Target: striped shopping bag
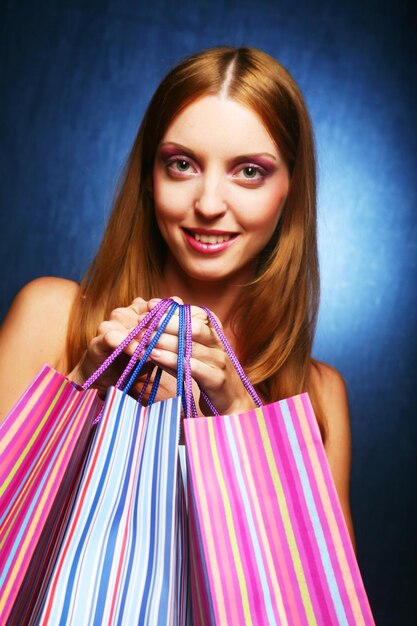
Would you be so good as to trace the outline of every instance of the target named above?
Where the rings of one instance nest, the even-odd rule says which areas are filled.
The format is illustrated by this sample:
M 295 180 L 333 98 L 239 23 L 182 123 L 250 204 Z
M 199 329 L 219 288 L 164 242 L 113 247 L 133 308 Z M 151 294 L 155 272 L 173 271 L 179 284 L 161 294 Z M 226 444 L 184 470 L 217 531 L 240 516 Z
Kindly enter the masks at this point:
M 187 456 L 188 503 L 190 519 L 190 555 L 194 625 L 311 625 L 326 626 L 330 625 L 369 626 L 374 622 L 327 461 L 316 419 L 307 393 L 252 410 L 239 415 L 227 415 L 185 420 L 184 424 Z
M 32 610 L 53 561 L 59 539 L 88 447 L 93 422 L 102 404 L 95 390 L 83 391 L 71 381 L 48 366 L 44 366 L 0 426 L 0 624 L 9 626 L 27 624 Z
M 203 307 L 257 408 L 237 415 L 218 415 L 209 398 L 203 394 L 213 413 L 212 417 L 184 420 L 187 463 L 187 480 L 193 626 L 296 626 L 372 626 L 374 622 L 328 464 L 316 419 L 307 394 L 263 406 L 212 313 Z M 192 406 L 189 391 L 186 386 L 187 405 Z M 185 378 L 191 377 L 186 359 Z M 188 408 L 186 415 L 195 414 Z
M 119 381 L 124 389 L 113 387 L 108 390 L 104 409 L 96 430 L 77 495 L 48 587 L 34 622 L 43 626 L 117 626 L 184 626 L 189 618 L 188 601 L 188 555 L 185 502 L 178 452 L 180 425 L 182 376 L 177 384 L 177 397 L 154 403 L 157 384 L 153 387 L 148 406 L 142 406 L 139 401 L 126 394 L 178 305 L 170 301 L 162 301 L 158 314 L 151 313 L 139 327 L 147 329 L 136 351 L 141 357 L 132 370 L 130 364 Z M 180 328 L 184 327 L 184 315 L 180 314 Z M 147 343 L 160 321 L 159 327 L 152 340 Z M 136 330 L 123 343 L 129 343 Z
M 158 626 L 181 625 L 185 621 L 186 581 L 184 569 L 187 565 L 186 548 L 181 520 L 183 503 L 178 457 L 181 398 L 174 398 L 143 408 L 135 399 L 112 387 L 108 392 L 103 416 L 98 426 L 68 526 L 49 585 L 39 623 L 43 625 L 64 626 L 135 624 Z

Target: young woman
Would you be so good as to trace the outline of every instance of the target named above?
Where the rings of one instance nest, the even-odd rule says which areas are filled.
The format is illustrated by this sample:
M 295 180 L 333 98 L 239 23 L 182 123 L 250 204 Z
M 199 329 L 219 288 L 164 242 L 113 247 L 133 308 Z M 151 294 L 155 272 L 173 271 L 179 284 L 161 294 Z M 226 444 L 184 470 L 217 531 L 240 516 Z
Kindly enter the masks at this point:
M 343 379 L 333 368 L 312 360 L 311 349 L 317 312 L 319 287 L 316 240 L 316 199 L 314 147 L 308 113 L 297 85 L 281 65 L 256 49 L 220 47 L 198 53 L 176 66 L 161 83 L 149 106 L 137 136 L 101 247 L 82 284 L 56 278 L 37 279 L 23 288 L 14 301 L 0 334 L 1 416 L 5 415 L 44 362 L 82 383 L 154 305 L 157 298 L 174 296 L 193 305 L 193 342 L 192 375 L 197 385 L 206 392 L 220 413 L 238 412 L 253 405 L 199 305 L 208 306 L 217 316 L 253 384 L 266 403 L 307 390 L 313 402 L 330 466 L 351 536 L 354 541 L 349 505 L 350 435 L 347 399 Z M 173 317 L 152 355 L 152 361 L 165 370 L 158 398 L 174 396 L 178 319 Z M 117 379 L 115 367 L 99 380 L 102 392 Z

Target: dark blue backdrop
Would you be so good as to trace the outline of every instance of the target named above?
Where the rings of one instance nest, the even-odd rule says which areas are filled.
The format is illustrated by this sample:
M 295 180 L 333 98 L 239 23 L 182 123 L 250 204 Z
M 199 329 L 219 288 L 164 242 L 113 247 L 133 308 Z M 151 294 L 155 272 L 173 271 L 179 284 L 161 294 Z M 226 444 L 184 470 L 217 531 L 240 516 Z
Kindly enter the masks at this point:
M 58 275 L 79 279 L 99 243 L 111 202 L 113 188 L 150 95 L 167 69 L 181 58 L 198 49 L 222 43 L 258 46 L 279 59 L 296 77 L 306 97 L 316 129 L 320 180 L 320 251 L 323 281 L 322 307 L 315 350 L 317 357 L 336 366 L 345 375 L 350 393 L 353 437 L 352 506 L 356 529 L 359 560 L 378 625 L 414 624 L 416 569 L 416 403 L 414 399 L 416 355 L 415 315 L 416 305 L 416 159 L 413 110 L 416 94 L 413 67 L 416 51 L 411 10 L 406 2 L 324 2 L 259 0 L 201 1 L 68 0 L 64 2 L 40 0 L 1 3 L 1 165 L 0 208 L 1 316 L 20 286 L 38 275 Z

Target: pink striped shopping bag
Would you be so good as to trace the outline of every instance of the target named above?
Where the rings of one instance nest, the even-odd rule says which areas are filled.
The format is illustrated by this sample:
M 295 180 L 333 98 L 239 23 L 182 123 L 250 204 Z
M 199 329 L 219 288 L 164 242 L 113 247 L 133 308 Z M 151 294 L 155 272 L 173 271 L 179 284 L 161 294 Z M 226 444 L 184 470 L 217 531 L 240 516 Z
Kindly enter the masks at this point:
M 188 468 L 188 494 L 193 612 L 195 626 L 208 625 L 329 625 L 370 626 L 374 622 L 326 458 L 317 423 L 307 393 L 237 415 L 190 419 L 184 422 Z
M 83 391 L 60 373 L 45 365 L 38 374 L 0 426 L 0 624 L 9 626 L 27 624 L 34 604 L 53 561 L 53 557 L 88 446 L 92 424 L 102 404 L 95 390 Z

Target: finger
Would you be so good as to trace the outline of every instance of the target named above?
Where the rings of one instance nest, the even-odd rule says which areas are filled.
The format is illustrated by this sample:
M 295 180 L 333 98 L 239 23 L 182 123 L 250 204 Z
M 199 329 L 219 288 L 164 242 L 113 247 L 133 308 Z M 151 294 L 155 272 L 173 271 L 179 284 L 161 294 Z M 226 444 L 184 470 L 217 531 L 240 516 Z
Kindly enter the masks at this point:
M 148 304 L 143 298 L 139 297 L 136 297 L 128 308 L 133 310 L 137 315 L 141 315 L 148 312 Z
M 91 341 L 94 350 L 103 354 L 111 352 L 115 349 L 125 340 L 129 333 L 129 329 L 126 329 L 122 323 L 115 321 L 104 321 L 99 326 L 97 336 Z M 138 341 L 132 340 L 124 350 L 128 354 L 132 354 L 138 345 Z
M 203 323 L 208 326 L 210 323 L 206 312 L 202 308 L 198 306 L 192 305 L 190 309 L 192 319 L 199 319 Z M 154 298 L 147 303 L 149 311 L 153 309 L 162 299 Z M 173 296 L 170 298 L 179 304 L 183 304 L 183 300 L 177 296 Z M 179 311 L 178 308 L 173 314 L 178 318 L 179 316 Z M 220 320 L 219 322 L 220 326 L 221 326 Z
M 225 360 L 223 368 L 209 366 L 205 363 L 196 359 L 191 359 L 190 364 L 192 377 L 197 383 L 200 389 L 205 392 L 213 402 L 220 414 L 240 411 L 255 407 L 254 402 L 247 392 L 244 385 L 233 366 Z M 206 414 L 206 409 L 202 411 Z
M 232 390 L 230 393 L 233 394 L 236 388 L 235 380 L 231 381 L 226 364 L 222 367 L 219 367 L 219 361 L 215 364 L 192 357 L 190 361 L 190 367 L 192 379 L 196 381 L 200 389 L 204 390 L 210 398 L 215 398 L 219 399 L 219 396 L 224 394 L 226 386 L 230 386 Z M 168 355 L 163 354 L 162 359 L 172 367 L 172 363 Z
M 111 312 L 109 317 L 109 321 L 113 322 L 117 322 L 125 328 L 129 330 L 133 329 L 138 323 L 138 315 L 132 308 L 128 307 L 121 307 L 115 309 Z
M 191 375 L 201 389 L 207 393 L 208 397 L 212 399 L 218 411 L 228 413 L 236 409 L 249 408 L 253 408 L 253 402 L 248 395 L 244 386 L 230 362 L 225 353 L 219 350 L 212 350 L 211 348 L 210 353 L 217 353 L 216 362 L 211 363 L 206 358 L 202 360 L 192 357 L 190 361 Z M 177 354 L 171 351 L 157 348 L 153 351 L 150 356 L 153 362 L 175 377 L 177 369 Z
M 150 311 L 162 300 L 159 298 L 153 298 L 146 303 L 147 309 L 149 311 Z
M 217 336 L 216 332 L 210 327 L 200 318 L 194 317 L 191 321 L 191 332 L 192 340 L 207 346 L 208 347 L 219 347 L 221 343 Z M 164 329 L 163 335 L 171 335 L 178 338 L 179 328 L 179 317 L 174 315 L 169 321 L 167 325 Z M 165 318 L 164 315 L 158 325 L 159 328 Z
M 206 311 L 199 306 L 194 305 L 190 306 L 191 316 L 200 319 L 207 325 L 209 324 L 209 320 Z M 152 310 L 161 300 L 160 298 L 152 298 L 147 304 L 148 310 Z M 179 304 L 184 304 L 183 300 L 177 296 L 171 296 L 170 299 L 173 300 Z M 221 322 L 217 316 L 215 317 L 221 327 Z M 174 312 L 178 315 L 178 309 Z
M 191 305 L 190 310 L 192 318 L 196 318 L 200 319 L 205 322 L 204 323 L 208 324 L 209 322 L 208 317 L 206 311 L 201 308 L 202 307 Z
M 148 309 L 149 311 L 153 309 L 161 300 L 160 298 L 153 298 L 147 303 Z M 182 299 L 177 296 L 170 296 L 169 299 L 173 300 L 179 304 L 181 305 L 184 304 Z
M 103 336 L 103 341 L 106 346 L 112 351 L 119 347 L 122 342 L 126 339 L 127 335 L 126 333 L 116 329 L 112 329 Z M 122 351 L 131 357 L 138 346 L 138 342 L 136 340 L 132 340 Z
M 178 360 L 178 336 L 174 334 L 169 334 L 164 332 L 159 338 L 153 349 L 154 350 L 162 350 L 167 351 L 173 354 L 176 360 Z M 149 342 L 150 343 L 155 336 L 154 332 Z
M 130 314 L 127 308 L 125 309 L 116 309 L 111 314 L 111 319 L 103 321 L 98 328 L 97 335 L 105 335 L 109 332 L 114 330 L 123 332 L 125 338 L 139 323 L 140 318 L 130 310 Z M 140 331 L 136 336 L 135 339 L 140 340 L 144 331 Z
M 165 371 L 175 377 L 176 377 L 178 361 L 178 357 L 177 353 L 171 351 L 158 348 L 153 350 L 150 355 L 150 361 L 154 364 L 160 367 Z
M 207 368 L 205 371 L 208 377 L 210 369 L 219 370 L 224 370 L 229 359 L 222 346 L 218 347 L 208 347 L 193 341 L 192 346 L 192 358 L 196 361 L 203 363 Z M 177 368 L 178 357 L 178 340 L 176 336 L 172 335 L 168 335 L 164 333 L 160 338 L 150 354 L 150 358 L 165 368 L 169 367 L 172 370 Z
M 181 305 L 185 304 L 184 303 L 183 301 L 180 297 L 176 296 L 170 296 L 170 299 Z

